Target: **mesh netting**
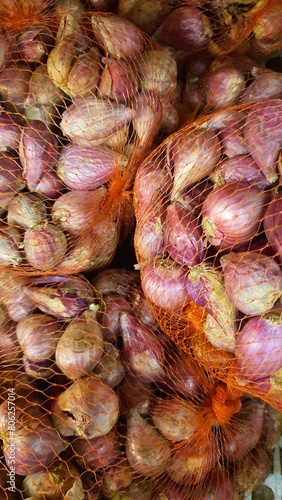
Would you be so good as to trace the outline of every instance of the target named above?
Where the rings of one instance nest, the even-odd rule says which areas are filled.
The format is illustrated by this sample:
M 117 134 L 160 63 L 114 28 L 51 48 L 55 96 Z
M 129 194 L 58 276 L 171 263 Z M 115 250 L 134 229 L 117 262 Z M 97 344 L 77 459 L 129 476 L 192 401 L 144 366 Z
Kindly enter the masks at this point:
M 19 499 L 133 499 L 138 497 L 150 500 L 177 498 L 181 499 L 244 498 L 244 492 L 252 490 L 264 481 L 271 469 L 273 452 L 281 433 L 281 414 L 262 401 L 213 378 L 161 331 L 145 300 L 138 272 L 119 269 L 107 269 L 87 280 L 83 275 L 21 278 L 1 273 L 1 372 L 0 431 L 2 452 L 0 482 L 0 498 Z M 19 291 L 33 309 L 11 320 L 10 306 Z

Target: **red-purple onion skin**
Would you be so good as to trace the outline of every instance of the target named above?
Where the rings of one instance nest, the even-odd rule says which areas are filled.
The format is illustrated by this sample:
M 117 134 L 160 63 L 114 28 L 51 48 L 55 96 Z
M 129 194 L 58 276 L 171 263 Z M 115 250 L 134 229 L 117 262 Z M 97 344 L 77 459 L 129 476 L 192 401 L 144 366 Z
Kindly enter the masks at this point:
M 265 213 L 263 221 L 263 225 L 266 237 L 273 250 L 277 253 L 281 264 L 282 264 L 282 192 L 279 192 L 270 202 Z
M 232 127 L 245 122 L 246 116 L 246 111 L 239 110 L 235 110 L 231 108 L 232 109 L 219 111 L 211 116 L 204 124 L 210 128 L 215 132 L 221 131 L 227 127 L 231 126 Z
M 12 192 L 19 191 L 25 187 L 25 184 L 23 178 L 23 171 L 20 164 L 15 157 L 8 155 L 4 153 L 0 153 L 0 190 L 1 194 L 7 192 Z
M 59 197 L 63 188 L 63 185 L 61 180 L 58 176 L 56 172 L 53 170 L 48 171 L 50 172 L 45 173 L 38 184 L 34 190 L 34 191 L 47 197 L 51 199 L 55 199 Z
M 256 163 L 251 156 L 240 154 L 224 160 L 214 172 L 212 176 L 216 186 L 232 182 L 236 182 L 241 181 L 257 187 L 262 189 L 266 188 L 270 186 L 270 184 L 265 177 Z
M 248 398 L 246 400 L 242 399 L 242 407 L 241 411 L 233 416 L 227 425 L 223 426 L 223 432 L 222 439 L 220 439 L 220 445 L 223 458 L 231 462 L 235 462 L 241 459 L 256 446 L 261 436 L 263 424 L 264 411 L 265 403 L 258 399 Z
M 103 297 L 104 305 L 104 311 L 99 315 L 99 319 L 102 327 L 104 341 L 111 342 L 117 338 L 120 333 L 120 315 L 124 312 L 130 312 L 131 308 L 129 301 L 125 299 L 122 295 L 115 293 L 111 293 Z
M 21 135 L 21 126 L 14 121 L 9 114 L 1 113 L 0 120 L 0 127 L 1 131 L 0 136 L 0 150 L 5 151 L 9 148 L 18 149 Z
M 271 312 L 263 316 L 255 316 L 249 319 L 242 329 L 238 332 L 236 340 L 236 377 L 237 381 L 243 385 L 249 381 L 257 382 L 268 377 L 273 374 L 282 367 L 282 321 L 280 315 Z
M 99 362 L 91 372 L 92 375 L 98 378 L 110 388 L 114 388 L 120 384 L 124 377 L 126 373 L 126 369 L 124 363 L 122 362 L 120 350 L 116 348 L 113 344 L 104 342 L 104 354 Z
M 282 143 L 281 119 L 282 119 L 282 99 L 271 99 L 260 102 L 254 104 L 248 113 L 244 129 L 244 138 L 249 152 L 259 166 L 269 182 L 275 182 L 277 178 L 276 164 Z
M 152 425 L 138 413 L 136 409 L 131 409 L 127 417 L 127 429 L 126 452 L 127 458 L 132 468 L 138 473 L 152 477 L 160 475 L 165 471 L 170 458 L 170 448 L 169 441 Z
M 112 293 L 121 295 L 127 300 L 131 290 L 132 286 L 140 286 L 140 277 L 138 271 L 131 271 L 122 268 L 118 269 L 114 268 L 109 268 L 101 271 L 93 277 L 90 278 L 90 282 L 98 293 L 104 296 Z
M 258 72 L 258 74 L 255 74 L 255 78 L 251 84 L 247 87 L 240 100 L 241 103 L 246 103 L 252 101 L 259 101 L 263 99 L 268 99 L 277 98 L 281 97 L 282 93 L 282 74 L 277 72 L 268 70 L 264 70 L 263 72 Z
M 57 165 L 57 173 L 66 186 L 72 189 L 85 190 L 93 190 L 105 183 L 111 180 L 115 173 L 119 160 L 121 160 L 121 155 L 103 146 L 92 146 L 94 147 L 80 146 L 70 143 L 61 149 Z
M 150 214 L 149 211 L 141 218 L 137 221 L 134 234 L 134 246 L 139 259 L 146 261 L 149 261 L 159 255 L 165 250 L 164 229 L 164 213 L 158 213 L 158 209 L 156 208 L 156 213 Z M 162 211 L 161 210 L 161 206 L 157 207 Z
M 140 380 L 149 383 L 158 380 L 163 377 L 164 373 L 163 369 L 164 357 L 164 348 L 155 334 L 148 328 L 130 314 L 123 312 L 120 317 L 120 326 L 123 343 L 123 348 L 122 353 L 124 361 L 129 370 L 135 374 Z
M 44 314 L 32 314 L 25 317 L 17 323 L 16 332 L 17 330 L 17 337 L 25 356 L 31 360 L 36 361 L 43 361 L 53 356 L 58 341 L 62 333 L 62 324 L 51 316 Z
M 134 80 L 134 76 L 130 67 L 123 61 L 119 61 L 112 57 L 103 57 L 102 62 L 105 66 L 102 71 L 99 86 L 99 90 L 102 96 L 108 98 L 112 99 L 120 103 L 124 103 L 133 98 L 133 97 L 137 90 L 137 84 Z
M 264 416 L 262 436 L 260 441 L 263 445 L 266 450 L 273 453 L 275 448 L 279 442 L 281 434 L 282 428 L 282 417 L 281 413 L 269 405 L 265 406 Z
M 13 321 L 17 322 L 33 312 L 35 308 L 35 306 L 29 298 L 25 295 L 23 297 L 17 300 L 13 301 L 7 305 L 7 309 L 10 317 Z
M 223 271 L 224 281 L 225 288 L 235 307 L 248 316 L 256 316 L 267 312 L 272 309 L 275 303 L 282 295 L 282 273 L 279 264 L 272 258 L 257 252 L 250 252 L 230 252 L 222 256 L 220 260 Z
M 228 249 L 235 245 L 241 244 L 250 240 L 257 232 L 260 222 L 263 218 L 269 197 L 269 194 L 257 188 L 238 181 L 219 186 L 209 193 L 203 204 L 203 208 L 202 213 L 203 217 L 202 224 L 204 233 L 210 243 L 222 249 Z
M 194 365 L 192 365 L 190 360 L 186 362 L 185 358 L 179 353 L 174 350 L 170 352 L 170 349 L 166 354 L 165 362 L 164 366 L 165 376 L 161 381 L 157 383 L 158 387 L 167 394 L 176 394 L 189 399 L 194 397 L 197 398 L 201 391 L 201 386 L 206 381 L 201 378 L 196 377 L 197 369 Z
M 158 328 L 158 324 L 141 290 L 137 290 L 133 292 L 132 296 L 131 305 L 131 314 L 140 321 L 147 327 L 153 331 L 154 331 Z
M 78 457 L 78 461 L 83 467 L 84 464 L 92 470 L 94 470 L 107 467 L 115 463 L 118 459 L 121 452 L 121 445 L 118 433 L 113 429 L 106 435 L 91 439 L 77 438 L 73 441 L 71 445 Z
M 189 300 L 186 287 L 187 278 L 185 270 L 171 259 L 161 260 L 163 259 L 157 259 L 142 269 L 141 278 L 143 291 L 147 299 L 148 299 L 155 305 L 170 311 L 173 313 L 178 312 L 184 307 L 186 306 Z
M 231 125 L 221 130 L 219 136 L 222 142 L 222 150 L 225 155 L 229 158 L 233 158 L 234 156 L 243 155 L 247 154 L 248 152 L 243 135 L 243 129 L 237 124 L 235 125 Z
M 235 492 L 235 488 L 234 481 L 231 475 L 227 470 L 220 466 L 219 468 L 215 467 L 208 476 L 206 481 L 207 485 L 207 493 L 203 496 L 202 500 L 225 500 L 229 499 L 234 498 Z
M 144 416 L 148 415 L 151 407 L 153 403 L 155 397 L 154 392 L 154 387 L 152 383 L 145 383 L 141 381 L 134 375 L 127 373 L 125 377 L 121 383 L 118 388 L 118 395 L 120 399 L 121 403 L 121 414 L 127 414 L 130 409 L 136 409 L 140 415 Z
M 208 19 L 202 13 L 198 8 L 188 5 L 176 9 L 168 15 L 154 34 L 154 38 L 160 43 L 171 46 L 177 49 L 181 49 L 187 51 L 189 54 L 196 53 L 205 49 L 212 34 Z
M 258 486 L 262 484 L 265 480 L 269 474 L 271 469 L 271 462 L 269 456 L 262 446 L 258 445 L 249 453 L 241 460 L 235 465 L 236 483 L 237 487 L 241 490 L 252 491 Z
M 205 252 L 203 235 L 201 226 L 199 220 L 192 212 L 188 212 L 179 202 L 174 202 L 167 206 L 165 224 L 165 248 L 171 258 L 181 265 L 183 264 L 189 267 L 200 264 L 204 257 Z
M 202 179 L 210 173 L 217 164 L 220 158 L 221 152 L 221 145 L 218 137 L 210 129 L 198 128 L 190 129 L 189 129 L 168 140 L 167 149 L 167 160 L 169 167 L 173 170 L 174 180 L 171 195 L 171 199 L 176 199 L 189 187 Z
M 234 67 L 230 67 L 226 67 L 220 68 L 208 74 L 205 89 L 205 96 L 206 106 L 210 109 L 215 110 L 225 108 L 236 103 L 245 88 L 245 79 L 242 72 L 238 69 Z
M 37 120 L 31 120 L 23 127 L 19 149 L 19 154 L 22 165 L 24 169 L 24 176 L 27 182 L 28 187 L 32 191 L 37 187 L 42 178 L 47 172 L 51 171 L 53 166 L 56 162 L 58 157 L 58 146 L 56 138 L 44 122 Z

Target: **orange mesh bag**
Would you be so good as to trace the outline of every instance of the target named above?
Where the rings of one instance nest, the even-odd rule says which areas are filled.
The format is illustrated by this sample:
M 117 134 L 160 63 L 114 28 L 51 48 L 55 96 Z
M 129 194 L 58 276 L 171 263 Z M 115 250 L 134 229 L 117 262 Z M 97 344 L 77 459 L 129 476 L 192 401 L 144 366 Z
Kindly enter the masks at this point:
M 282 363 L 281 334 L 281 303 L 282 285 L 281 262 L 281 169 L 280 160 L 282 140 L 281 122 L 282 103 L 280 99 L 266 99 L 236 106 L 202 117 L 169 137 L 147 158 L 137 173 L 134 190 L 136 217 L 137 221 L 134 240 L 143 291 L 161 328 L 184 350 L 192 353 L 205 369 L 234 388 L 260 397 L 282 411 L 281 374 Z
M 82 276 L 22 277 L 21 287 L 17 276 L 1 273 L 1 321 L 0 434 L 2 451 L 0 481 L 0 498 L 25 499 L 35 497 L 48 500 L 83 499 L 143 498 L 148 500 L 234 498 L 264 481 L 270 469 L 272 452 L 281 434 L 281 415 L 262 401 L 218 381 L 205 371 L 186 353 L 179 351 L 173 341 L 161 331 L 144 298 L 138 272 L 119 269 L 108 269 L 97 274 L 89 280 Z M 9 306 L 13 287 L 15 298 L 20 289 L 36 307 L 32 312 L 25 311 L 17 321 L 11 318 Z

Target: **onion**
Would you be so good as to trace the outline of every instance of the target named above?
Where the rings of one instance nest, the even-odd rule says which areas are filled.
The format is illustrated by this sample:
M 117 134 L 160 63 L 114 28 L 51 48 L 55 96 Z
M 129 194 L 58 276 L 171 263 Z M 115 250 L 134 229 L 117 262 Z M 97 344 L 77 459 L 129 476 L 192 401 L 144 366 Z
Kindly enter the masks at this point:
M 270 452 L 274 452 L 275 448 L 279 442 L 281 436 L 282 428 L 282 414 L 269 405 L 265 405 L 264 417 L 263 426 L 262 436 L 260 440 L 266 450 Z
M 36 225 L 26 230 L 24 237 L 24 249 L 27 261 L 30 266 L 41 271 L 49 271 L 53 269 L 62 261 L 67 249 L 67 239 L 63 231 L 53 224 L 46 223 L 37 225 Z
M 155 93 L 163 99 L 172 96 L 175 91 L 177 84 L 177 64 L 173 56 L 165 49 L 153 49 L 145 52 L 140 59 L 139 73 L 140 81 L 143 90 L 151 91 Z
M 208 194 L 204 202 L 202 211 L 203 215 L 202 225 L 204 233 L 210 243 L 223 249 L 227 249 L 235 245 L 247 242 L 255 235 L 266 209 L 266 204 L 269 197 L 268 193 L 261 190 L 256 187 L 238 181 L 229 183 L 215 188 L 212 192 Z
M 225 500 L 235 498 L 235 489 L 234 480 L 232 476 L 232 473 L 227 470 L 221 465 L 214 467 L 208 476 L 206 480 L 207 488 L 207 492 L 202 498 L 202 500 Z
M 171 195 L 171 199 L 177 199 L 188 187 L 202 179 L 211 172 L 218 162 L 221 154 L 221 147 L 219 139 L 211 130 L 204 128 L 193 128 L 189 128 L 176 136 L 169 139 L 167 149 L 167 157 L 168 163 L 174 174 L 174 180 Z
M 94 287 L 96 291 L 103 295 L 114 293 L 121 294 L 127 301 L 130 291 L 131 287 L 137 284 L 139 285 L 140 279 L 139 273 L 136 271 L 130 271 L 124 268 L 118 269 L 111 268 L 101 271 L 94 276 L 90 278 L 90 282 Z
M 125 377 L 121 383 L 118 388 L 118 393 L 121 403 L 121 414 L 127 414 L 130 409 L 136 409 L 140 415 L 144 416 L 148 415 L 149 411 L 154 399 L 154 388 L 152 383 L 145 383 L 138 378 L 134 375 L 127 373 Z
M 120 103 L 124 103 L 132 99 L 137 90 L 137 80 L 132 70 L 131 66 L 124 61 L 119 61 L 112 57 L 102 57 L 102 62 L 104 65 L 101 75 L 99 85 L 99 92 L 102 97 L 111 99 Z
M 146 91 L 146 90 L 139 93 L 134 103 L 134 107 L 135 113 L 132 122 L 133 128 L 137 138 L 138 147 L 142 148 L 151 146 L 160 129 L 160 124 L 162 117 L 162 104 L 160 99 L 154 92 Z
M 107 468 L 103 477 L 103 481 L 101 490 L 105 497 L 110 499 L 115 497 L 119 498 L 119 496 L 124 494 L 127 489 L 132 483 L 134 479 L 134 472 L 127 460 L 123 459 L 122 461 Z
M 238 181 L 242 181 L 248 184 L 253 185 L 259 188 L 263 189 L 269 186 L 270 184 L 267 180 L 254 160 L 248 155 L 240 154 L 224 160 L 214 172 L 212 175 L 212 179 L 216 186 Z
M 214 110 L 225 108 L 235 103 L 238 99 L 245 88 L 245 79 L 243 74 L 238 68 L 226 66 L 215 70 L 208 74 L 207 81 L 205 87 L 205 99 L 207 107 Z
M 110 387 L 113 388 L 120 384 L 126 374 L 126 370 L 124 365 L 121 359 L 120 351 L 116 347 L 110 343 L 104 343 L 104 353 L 100 361 L 94 368 L 91 373 L 94 376 L 100 379 L 104 383 Z
M 160 204 L 159 206 L 155 207 L 155 214 L 148 210 L 136 224 L 134 235 L 134 246 L 138 255 L 140 260 L 148 261 L 162 253 L 165 249 L 164 234 L 164 216 L 163 209 Z
M 26 316 L 18 322 L 16 328 L 17 338 L 25 356 L 30 360 L 35 362 L 47 360 L 53 356 L 58 342 L 62 334 L 62 323 L 54 319 L 53 317 L 46 314 L 33 314 Z
M 23 179 L 23 174 L 22 169 L 19 163 L 16 158 L 11 155 L 7 155 L 6 153 L 0 153 L 0 190 L 1 194 L 7 192 L 13 192 L 22 190 L 25 186 Z
M 69 379 L 74 380 L 87 375 L 101 359 L 103 352 L 103 341 L 101 328 L 97 321 L 96 310 L 96 306 L 90 306 L 90 310 L 86 310 L 78 317 L 72 320 L 67 326 L 58 342 L 55 355 L 56 363 L 59 368 Z
M 278 255 L 279 259 L 282 265 L 282 192 L 280 192 L 271 200 L 267 208 L 263 221 L 263 225 L 266 237 L 269 243 L 273 249 Z
M 268 312 L 282 295 L 282 274 L 279 264 L 272 258 L 256 252 L 231 252 L 222 256 L 220 260 L 222 266 L 224 279 L 224 284 L 226 291 L 236 308 L 249 316 L 254 316 Z
M 250 110 L 247 116 L 244 131 L 245 141 L 249 152 L 258 165 L 268 181 L 272 183 L 276 181 L 277 177 L 276 165 L 279 153 L 282 143 L 281 122 L 282 112 L 282 103 L 281 99 L 272 99 L 261 102 L 255 103 Z
M 160 432 L 156 429 L 139 414 L 136 409 L 130 409 L 127 420 L 126 456 L 131 466 L 137 473 L 151 477 L 155 477 L 165 472 L 170 459 L 170 448 L 169 441 L 159 433 Z
M 262 432 L 264 412 L 265 403 L 257 399 L 248 397 L 241 399 L 242 403 L 242 408 L 240 412 L 232 416 L 232 417 L 228 425 L 222 427 L 222 438 L 219 437 L 220 441 L 220 447 L 222 455 L 225 459 L 232 462 L 236 462 L 246 456 L 257 444 L 261 436 Z
M 236 463 L 235 469 L 236 473 L 236 483 L 238 487 L 242 490 L 253 490 L 259 485 L 263 483 L 267 477 L 270 471 L 270 459 L 266 451 L 262 447 L 258 445 L 240 461 Z
M 173 312 L 179 312 L 181 308 L 185 307 L 188 301 L 186 285 L 187 279 L 185 269 L 172 260 L 173 259 L 157 259 L 142 269 L 141 278 L 143 291 L 146 297 L 155 305 Z
M 87 376 L 77 380 L 63 392 L 59 395 L 58 400 L 59 408 L 69 417 L 67 423 L 69 427 L 72 420 L 72 427 L 75 435 L 91 439 L 105 435 L 111 430 L 116 423 L 119 415 L 119 403 L 118 398 L 115 392 L 96 377 Z
M 103 337 L 104 340 L 110 342 L 116 339 L 120 333 L 120 315 L 124 312 L 129 312 L 131 309 L 130 303 L 124 297 L 119 294 L 115 293 L 111 293 L 103 298 L 105 312 L 99 314 L 99 319 L 102 327 Z
M 153 332 L 134 317 L 128 313 L 123 312 L 120 317 L 120 325 L 123 342 L 123 358 L 129 370 L 133 372 L 141 381 L 148 382 L 153 382 L 160 379 L 164 374 L 163 370 L 164 354 L 164 349 L 157 337 Z
M 117 462 L 121 453 L 121 445 L 119 435 L 113 428 L 110 432 L 105 435 L 91 439 L 77 438 L 72 442 L 72 447 L 77 455 L 78 456 L 77 461 L 83 467 L 88 467 L 93 470 L 104 468 Z
M 282 93 L 282 74 L 277 72 L 263 69 L 263 71 L 260 70 L 253 72 L 255 77 L 253 81 L 246 89 L 240 101 L 243 103 L 246 103 L 252 101 L 259 101 L 263 99 L 279 98 Z
M 19 226 L 25 229 L 30 229 L 34 226 L 38 224 L 44 224 L 47 220 L 47 209 L 43 197 L 38 194 L 32 193 L 26 192 L 28 193 L 22 193 L 13 197 L 8 206 L 8 215 L 7 219 L 9 225 L 14 225 Z
M 164 366 L 165 372 L 165 377 L 156 385 L 167 394 L 176 394 L 189 399 L 194 397 L 197 398 L 201 391 L 201 387 L 207 383 L 205 375 L 201 372 L 200 374 L 197 368 L 192 362 L 190 358 L 174 348 L 175 349 L 169 349 L 166 355 Z
M 282 322 L 281 315 L 270 312 L 263 316 L 255 316 L 249 319 L 237 335 L 236 342 L 236 359 L 237 369 L 236 378 L 238 382 L 244 384 L 250 381 L 259 381 L 273 374 L 282 367 Z

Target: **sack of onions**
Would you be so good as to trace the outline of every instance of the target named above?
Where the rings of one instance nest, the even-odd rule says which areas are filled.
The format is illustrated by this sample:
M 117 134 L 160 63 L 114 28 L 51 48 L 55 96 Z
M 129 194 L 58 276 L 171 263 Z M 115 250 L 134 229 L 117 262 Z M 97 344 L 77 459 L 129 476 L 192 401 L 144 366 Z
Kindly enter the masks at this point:
M 281 247 L 281 170 L 280 161 L 282 142 L 282 100 L 275 98 L 234 106 L 200 118 L 170 136 L 148 156 L 137 172 L 134 188 L 135 211 L 137 220 L 134 239 L 136 253 L 143 291 L 161 328 L 183 349 L 193 353 L 204 367 L 235 387 L 263 399 L 277 408 L 282 409 L 281 375 L 282 363 L 282 343 L 281 298 L 282 294 Z

